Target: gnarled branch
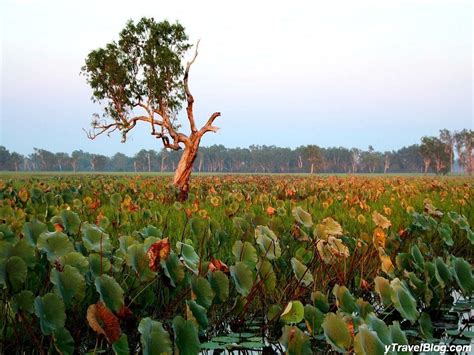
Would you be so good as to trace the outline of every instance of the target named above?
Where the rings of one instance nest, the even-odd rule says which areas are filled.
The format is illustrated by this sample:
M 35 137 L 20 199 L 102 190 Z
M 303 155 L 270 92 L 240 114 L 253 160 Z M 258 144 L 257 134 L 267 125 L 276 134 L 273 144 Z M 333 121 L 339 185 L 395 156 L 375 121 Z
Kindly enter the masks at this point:
M 191 66 L 197 58 L 198 53 L 198 49 L 200 41 L 198 40 L 197 45 L 196 43 L 195 53 L 191 61 L 187 62 L 183 80 L 184 84 L 185 93 L 187 101 L 187 108 L 186 108 L 188 119 L 190 123 L 192 133 L 196 133 L 197 129 L 194 117 L 193 110 L 194 98 L 191 93 L 189 87 L 188 81 L 189 77 L 189 71 Z

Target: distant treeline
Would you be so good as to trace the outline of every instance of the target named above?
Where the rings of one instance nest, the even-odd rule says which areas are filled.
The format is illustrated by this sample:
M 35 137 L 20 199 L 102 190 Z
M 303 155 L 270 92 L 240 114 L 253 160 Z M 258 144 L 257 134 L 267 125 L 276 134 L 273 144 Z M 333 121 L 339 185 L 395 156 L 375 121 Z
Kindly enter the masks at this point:
M 194 165 L 194 171 L 228 173 L 232 172 L 247 173 L 421 173 L 433 172 L 439 174 L 445 174 L 451 172 L 465 172 L 471 174 L 474 169 L 473 149 L 474 145 L 474 131 L 465 129 L 456 133 L 445 129 L 440 131 L 439 137 L 422 137 L 420 144 L 416 144 L 393 151 L 378 152 L 370 145 L 367 150 L 339 147 L 322 148 L 316 145 L 301 146 L 295 149 L 266 146 L 253 145 L 248 148 L 227 148 L 222 145 L 215 145 L 208 147 L 201 147 Z M 91 154 L 78 149 L 70 154 L 61 152 L 55 153 L 42 149 L 34 148 L 34 152 L 27 156 L 8 151 L 5 147 L 0 146 L 0 171 L 56 171 L 165 172 L 174 171 L 181 155 L 180 151 L 156 150 L 140 150 L 133 158 L 117 152 L 113 157 L 97 154 Z

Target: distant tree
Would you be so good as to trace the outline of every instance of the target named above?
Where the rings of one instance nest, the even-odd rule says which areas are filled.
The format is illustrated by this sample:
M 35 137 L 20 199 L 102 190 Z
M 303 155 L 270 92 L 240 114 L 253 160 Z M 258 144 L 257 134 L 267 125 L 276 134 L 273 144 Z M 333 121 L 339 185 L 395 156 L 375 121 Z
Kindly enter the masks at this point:
M 420 152 L 423 157 L 424 163 L 425 164 L 424 173 L 427 173 L 430 166 L 432 166 L 437 174 L 443 173 L 444 174 L 449 171 L 450 158 L 446 151 L 446 146 L 439 138 L 435 137 L 428 137 L 426 136 L 421 138 Z
M 9 151 L 3 146 L 0 146 L 0 170 L 9 170 L 10 160 L 11 156 Z
M 463 167 L 464 171 L 471 175 L 474 170 L 474 131 L 472 130 L 463 129 L 463 130 L 454 134 L 455 145 L 459 160 L 460 165 Z
M 126 156 L 125 154 L 121 153 L 116 153 L 116 154 L 112 156 L 109 160 L 109 162 L 110 170 L 122 172 L 129 171 L 131 171 L 132 167 L 132 159 Z
M 71 157 L 66 153 L 56 153 L 55 156 L 56 156 L 57 164 L 59 171 L 69 170 L 69 169 L 71 166 Z
M 57 169 L 57 162 L 56 155 L 49 151 L 42 149 L 34 148 L 34 152 L 30 156 L 30 158 L 33 163 L 35 169 L 43 171 L 52 171 Z
M 454 147 L 455 143 L 455 134 L 446 129 L 442 129 L 441 131 L 440 129 L 440 140 L 444 143 L 445 147 L 446 154 L 449 156 L 449 172 L 453 172 Z
M 315 145 L 307 145 L 309 146 L 305 146 L 302 150 L 303 159 L 309 163 L 310 169 L 310 173 L 313 174 L 315 170 L 315 166 L 317 167 L 321 165 L 322 165 L 323 158 L 321 148 Z
M 361 157 L 361 151 L 357 148 L 352 148 L 350 152 L 351 152 L 351 161 L 352 173 L 356 173 L 358 169 L 360 163 Z
M 213 125 L 215 119 L 222 114 L 214 112 L 201 129 L 197 128 L 193 110 L 194 100 L 188 85 L 189 71 L 197 56 L 197 46 L 193 57 L 184 68 L 182 64 L 182 59 L 190 47 L 184 27 L 178 23 L 172 24 L 166 21 L 157 22 L 152 18 L 142 18 L 137 24 L 130 20 L 122 31 L 118 42 L 111 42 L 104 47 L 90 52 L 82 69 L 93 91 L 93 99 L 106 104 L 101 118 L 98 114 L 92 122 L 92 130 L 88 135 L 92 140 L 102 133 L 121 132 L 123 143 L 127 138 L 127 134 L 140 122 L 146 122 L 150 127 L 150 133 L 155 137 L 162 140 L 164 147 L 173 150 L 184 149 L 176 169 L 173 182 L 180 192 L 180 198 L 186 199 L 189 188 L 189 181 L 193 165 L 197 156 L 200 140 L 206 132 L 215 132 L 219 129 Z M 176 118 L 184 99 L 187 103 L 186 111 L 191 131 L 189 135 L 181 133 Z M 143 115 L 135 115 L 139 109 Z
M 360 158 L 361 162 L 366 168 L 369 173 L 374 173 L 379 165 L 381 164 L 382 158 L 380 153 L 376 152 L 372 145 L 369 145 L 368 150 L 366 151 L 361 152 L 361 156 Z
M 90 161 L 91 171 L 103 171 L 107 163 L 107 159 L 108 160 L 106 156 L 98 154 L 92 154 L 90 157 Z
M 11 166 L 15 171 L 19 171 L 21 168 L 22 163 L 24 163 L 24 156 L 15 152 L 12 152 L 10 155 L 10 160 Z

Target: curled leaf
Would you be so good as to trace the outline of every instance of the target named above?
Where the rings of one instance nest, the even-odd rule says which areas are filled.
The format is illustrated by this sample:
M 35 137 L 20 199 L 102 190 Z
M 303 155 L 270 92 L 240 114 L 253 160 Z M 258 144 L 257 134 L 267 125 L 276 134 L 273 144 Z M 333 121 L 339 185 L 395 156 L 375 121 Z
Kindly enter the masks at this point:
M 168 239 L 169 238 L 165 238 L 157 241 L 151 245 L 147 252 L 149 260 L 149 267 L 153 272 L 159 270 L 160 262 L 168 257 L 170 253 L 170 243 Z
M 102 302 L 98 302 L 97 304 L 93 304 L 88 307 L 87 312 L 87 318 L 89 326 L 93 329 L 96 333 L 104 335 L 110 343 L 114 343 L 116 341 L 120 339 L 121 333 L 120 325 L 118 319 Z

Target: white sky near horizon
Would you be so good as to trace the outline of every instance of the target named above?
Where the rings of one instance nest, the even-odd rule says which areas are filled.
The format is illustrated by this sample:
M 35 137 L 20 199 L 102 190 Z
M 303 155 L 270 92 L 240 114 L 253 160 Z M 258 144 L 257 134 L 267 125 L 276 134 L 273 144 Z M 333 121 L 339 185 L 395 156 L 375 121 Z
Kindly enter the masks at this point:
M 473 127 L 472 104 L 472 23 L 473 7 L 471 1 L 445 0 L 271 1 L 109 1 L 1 0 L 0 5 L 0 81 L 0 144 L 13 151 L 29 155 L 35 147 L 57 152 L 79 150 L 110 155 L 119 151 L 132 156 L 141 149 L 161 149 L 161 144 L 149 135 L 148 127 L 141 127 L 131 134 L 126 144 L 121 144 L 119 135 L 97 137 L 94 141 L 88 140 L 81 128 L 88 128 L 92 114 L 101 109 L 90 101 L 91 91 L 79 72 L 89 51 L 116 39 L 128 19 L 137 20 L 143 16 L 178 21 L 185 26 L 192 43 L 201 38 L 199 55 L 190 73 L 190 86 L 196 100 L 195 111 L 201 125 L 213 111 L 223 112 L 215 124 L 222 129 L 216 134 L 208 133 L 202 141 L 203 145 L 222 144 L 228 147 L 246 147 L 252 144 L 296 147 L 305 144 L 367 148 L 369 144 L 382 151 L 417 143 L 422 135 L 436 135 L 441 128 L 456 130 Z M 182 120 L 184 129 L 188 129 L 187 121 Z

